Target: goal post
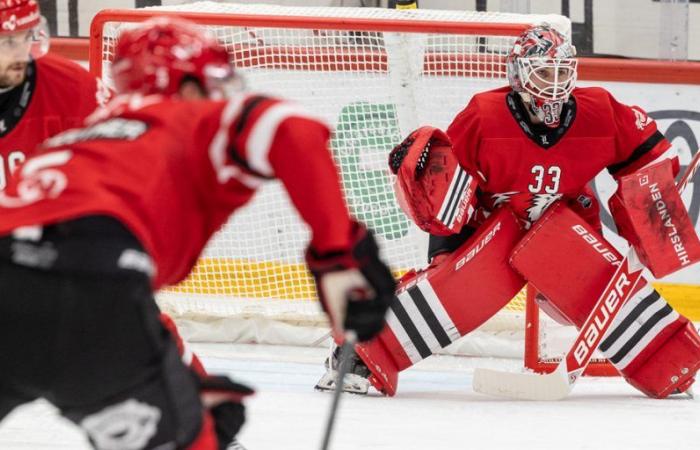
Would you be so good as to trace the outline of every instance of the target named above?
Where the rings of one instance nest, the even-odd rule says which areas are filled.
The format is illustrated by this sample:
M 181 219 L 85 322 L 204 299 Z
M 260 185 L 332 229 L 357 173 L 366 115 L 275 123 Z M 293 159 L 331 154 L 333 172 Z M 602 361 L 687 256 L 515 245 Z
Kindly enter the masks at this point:
M 352 214 L 375 231 L 383 255 L 397 277 L 409 269 L 426 266 L 427 238 L 399 209 L 392 188 L 393 179 L 386 164 L 388 151 L 414 129 L 427 123 L 444 129 L 475 93 L 505 85 L 505 58 L 517 35 L 531 25 L 547 21 L 568 35 L 572 27 L 567 17 L 552 15 L 529 15 L 461 11 L 397 10 L 367 8 L 310 8 L 203 2 L 185 5 L 134 10 L 103 10 L 93 19 L 90 35 L 90 70 L 111 85 L 108 69 L 120 31 L 155 16 L 172 15 L 194 21 L 217 36 L 230 53 L 232 61 L 250 90 L 295 101 L 327 121 L 335 130 L 330 146 L 340 173 L 345 197 Z M 303 252 L 309 236 L 278 181 L 269 183 L 217 233 L 189 279 L 158 294 L 159 305 L 182 325 L 184 335 L 190 340 L 260 342 L 313 345 L 327 337 L 326 323 L 318 305 L 312 281 L 304 265 Z M 522 343 L 526 330 L 524 290 L 500 313 L 479 330 L 447 350 L 451 353 L 495 356 L 522 357 Z M 528 349 L 540 344 L 531 335 Z

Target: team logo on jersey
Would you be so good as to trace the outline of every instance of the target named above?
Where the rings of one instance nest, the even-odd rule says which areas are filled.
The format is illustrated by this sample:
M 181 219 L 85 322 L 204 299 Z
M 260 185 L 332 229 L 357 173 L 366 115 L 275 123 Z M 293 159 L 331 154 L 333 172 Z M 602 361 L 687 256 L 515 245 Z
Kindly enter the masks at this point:
M 491 199 L 493 208 L 505 203 L 510 203 L 514 212 L 520 216 L 526 227 L 537 221 L 549 207 L 563 196 L 559 193 L 554 194 L 546 193 L 534 193 L 532 194 L 512 191 L 508 192 L 492 194 Z
M 69 149 L 45 154 L 29 159 L 19 170 L 19 179 L 14 190 L 16 195 L 8 195 L 7 191 L 0 191 L 0 206 L 8 208 L 18 208 L 49 198 L 56 198 L 64 191 L 68 183 L 66 175 L 57 167 L 65 164 L 71 159 L 73 154 Z
M 654 121 L 640 110 L 634 107 L 631 108 L 634 113 L 636 117 L 636 121 L 635 125 L 639 130 L 643 130 Z

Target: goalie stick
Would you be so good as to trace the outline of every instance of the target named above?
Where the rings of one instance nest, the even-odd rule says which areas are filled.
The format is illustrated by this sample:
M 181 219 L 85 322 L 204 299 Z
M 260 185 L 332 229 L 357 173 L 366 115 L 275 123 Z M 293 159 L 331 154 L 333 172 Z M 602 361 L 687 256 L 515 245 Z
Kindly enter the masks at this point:
M 572 346 L 555 370 L 548 374 L 535 374 L 507 372 L 477 368 L 474 373 L 473 384 L 474 391 L 486 394 L 524 400 L 559 400 L 568 396 L 576 382 L 586 368 L 598 346 L 612 324 L 619 311 L 635 290 L 641 279 L 644 267 L 639 260 L 633 247 L 632 246 L 618 267 L 581 328 Z M 682 178 L 677 184 L 678 191 L 682 193 L 700 166 L 700 150 L 698 150 L 688 166 Z M 609 319 L 601 324 L 597 318 L 609 314 Z M 610 296 L 618 298 L 616 303 L 606 301 Z M 592 328 L 597 334 L 593 341 L 590 337 Z

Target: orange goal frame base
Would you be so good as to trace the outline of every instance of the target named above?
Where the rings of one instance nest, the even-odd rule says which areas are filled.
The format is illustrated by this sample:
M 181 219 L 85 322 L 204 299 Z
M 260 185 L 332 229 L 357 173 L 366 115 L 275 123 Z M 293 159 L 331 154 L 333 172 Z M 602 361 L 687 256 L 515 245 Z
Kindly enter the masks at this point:
M 555 370 L 560 361 L 560 358 L 554 358 L 542 359 L 539 354 L 540 328 L 540 309 L 537 305 L 536 298 L 536 290 L 528 285 L 526 297 L 525 330 L 524 367 L 538 373 L 549 373 Z M 585 376 L 618 376 L 620 375 L 616 368 L 608 361 L 604 359 L 592 359 L 583 374 Z

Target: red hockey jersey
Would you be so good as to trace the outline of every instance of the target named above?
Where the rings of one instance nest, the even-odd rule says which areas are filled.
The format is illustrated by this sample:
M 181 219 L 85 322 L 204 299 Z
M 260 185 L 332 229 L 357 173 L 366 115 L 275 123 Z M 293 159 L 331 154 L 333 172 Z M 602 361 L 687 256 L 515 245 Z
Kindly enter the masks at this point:
M 481 204 L 488 211 L 507 201 L 517 215 L 527 224 L 537 220 L 547 207 L 561 198 L 594 226 L 600 230 L 599 206 L 589 184 L 599 172 L 607 168 L 614 177 L 633 172 L 664 154 L 671 145 L 657 129 L 655 122 L 638 107 L 629 107 L 618 102 L 603 88 L 576 88 L 562 110 L 560 126 L 554 129 L 530 124 L 524 105 L 509 86 L 475 95 L 467 106 L 455 119 L 446 132 L 452 140 L 456 156 L 461 165 L 481 180 Z
M 85 118 L 95 110 L 98 104 L 104 104 L 110 94 L 101 82 L 78 64 L 50 53 L 43 57 L 31 62 L 28 67 L 26 80 L 23 84 L 4 94 L 0 110 L 0 190 L 4 189 L 10 173 L 44 140 L 67 129 L 81 126 Z
M 176 283 L 189 273 L 211 235 L 223 225 L 231 213 L 249 200 L 259 185 L 269 178 L 276 177 L 282 181 L 294 205 L 313 231 L 313 246 L 321 252 L 349 248 L 351 223 L 341 192 L 337 171 L 327 147 L 330 132 L 327 127 L 290 104 L 259 96 L 238 96 L 227 102 L 204 101 L 188 102 L 156 96 L 134 96 L 117 97 L 87 120 L 87 128 L 67 131 L 47 141 L 44 148 L 18 168 L 4 193 L 0 193 L 0 236 L 20 226 L 35 224 L 49 224 L 90 215 L 107 215 L 117 218 L 137 237 L 156 265 L 155 288 Z

